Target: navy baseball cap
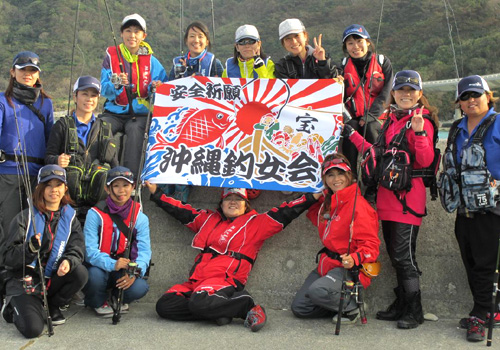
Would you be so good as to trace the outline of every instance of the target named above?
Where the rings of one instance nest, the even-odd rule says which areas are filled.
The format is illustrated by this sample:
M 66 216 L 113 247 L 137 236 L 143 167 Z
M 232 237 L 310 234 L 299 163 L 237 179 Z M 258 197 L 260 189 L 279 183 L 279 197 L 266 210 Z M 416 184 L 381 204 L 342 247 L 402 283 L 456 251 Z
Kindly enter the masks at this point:
M 399 90 L 404 86 L 408 86 L 416 90 L 422 90 L 422 80 L 420 75 L 418 72 L 411 70 L 404 70 L 396 73 L 393 80 L 392 90 Z
M 477 92 L 481 94 L 485 93 L 486 91 L 490 91 L 489 85 L 487 83 L 481 76 L 477 75 L 473 75 L 471 76 L 465 77 L 460 80 L 457 86 L 456 101 L 458 101 L 461 95 L 466 92 L 470 91 Z
M 38 177 L 38 183 L 45 183 L 53 179 L 57 179 L 61 181 L 66 184 L 67 184 L 66 176 L 66 172 L 65 169 L 57 165 L 53 164 L 49 165 L 46 165 L 39 170 Z
M 18 69 L 21 69 L 30 66 L 35 68 L 39 71 L 41 71 L 40 66 L 40 59 L 38 55 L 33 52 L 29 51 L 24 51 L 20 52 L 15 56 L 13 61 L 12 66 Z
M 90 76 L 80 76 L 75 83 L 73 88 L 73 92 L 84 90 L 90 88 L 92 88 L 96 90 L 100 95 L 101 89 L 101 85 L 99 80 L 94 77 Z
M 343 33 L 343 37 L 342 41 L 345 42 L 346 38 L 351 35 L 356 35 L 364 39 L 370 39 L 370 35 L 369 34 L 363 25 L 355 24 L 349 26 L 345 29 Z
M 109 170 L 107 173 L 106 185 L 108 185 L 108 186 L 114 181 L 118 179 L 123 179 L 132 184 L 134 184 L 134 176 L 132 172 L 127 168 L 122 166 L 118 166 Z

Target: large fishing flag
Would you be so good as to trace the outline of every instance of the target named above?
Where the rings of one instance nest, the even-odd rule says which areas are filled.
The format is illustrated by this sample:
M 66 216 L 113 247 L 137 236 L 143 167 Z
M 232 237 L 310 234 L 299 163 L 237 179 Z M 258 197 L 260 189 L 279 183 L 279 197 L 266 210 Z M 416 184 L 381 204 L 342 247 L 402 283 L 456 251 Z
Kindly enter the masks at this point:
M 157 89 L 143 177 L 153 183 L 186 184 L 220 187 L 238 187 L 273 190 L 302 191 L 317 191 L 321 186 L 320 167 L 325 155 L 336 151 L 340 137 L 339 123 L 342 119 L 343 86 L 331 79 L 305 80 L 215 78 L 196 76 L 177 80 L 163 84 Z

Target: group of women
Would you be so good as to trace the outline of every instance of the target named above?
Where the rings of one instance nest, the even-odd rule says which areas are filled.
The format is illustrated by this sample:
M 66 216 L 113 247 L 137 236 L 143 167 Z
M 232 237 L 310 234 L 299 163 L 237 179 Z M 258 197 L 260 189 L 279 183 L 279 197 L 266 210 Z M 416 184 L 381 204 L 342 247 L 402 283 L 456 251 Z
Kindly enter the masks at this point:
M 147 183 L 153 202 L 196 233 L 192 246 L 200 250 L 187 282 L 173 286 L 157 301 L 156 310 L 161 317 L 174 320 L 211 319 L 221 326 L 241 317 L 252 331 L 259 331 L 266 322 L 265 309 L 256 303 L 244 287 L 264 241 L 280 231 L 305 210 L 325 247 L 318 254 L 318 266 L 309 275 L 293 300 L 292 312 L 300 318 L 335 316 L 354 323 L 360 313 L 355 298 L 347 298 L 341 311 L 339 303 L 344 276 L 366 288 L 370 283 L 369 277 L 358 272 L 362 264 L 376 262 L 379 254 L 378 219 L 382 222 L 383 238 L 397 278 L 396 299 L 386 310 L 377 312 L 377 319 L 396 321 L 399 329 L 415 328 L 424 321 L 421 301 L 420 272 L 416 259 L 416 239 L 426 208 L 425 184 L 418 171 L 429 167 L 433 162 L 437 112 L 423 95 L 422 80 L 418 71 L 406 70 L 393 74 L 390 59 L 377 53 L 367 30 L 357 23 L 346 28 L 342 38 L 345 57 L 340 66 L 335 65 L 322 46 L 322 36 L 315 37 L 311 47 L 308 33 L 300 19 L 287 19 L 279 25 L 279 38 L 288 55 L 274 63 L 264 52 L 257 27 L 245 24 L 235 31 L 234 56 L 227 59 L 224 68 L 211 52 L 208 27 L 200 22 L 193 22 L 187 28 L 184 39 L 188 53 L 175 58 L 168 76 L 145 40 L 147 36 L 146 22 L 139 14 L 124 17 L 121 27 L 122 45 L 107 49 L 99 80 L 89 76 L 80 77 L 74 87 L 75 110 L 69 118 L 74 121 L 53 123 L 52 105 L 40 82 L 40 59 L 34 52 L 22 51 L 13 59 L 9 87 L 0 96 L 1 115 L 0 210 L 0 263 L 10 271 L 2 315 L 27 337 L 39 336 L 43 328 L 43 310 L 38 288 L 40 277 L 36 272 L 39 264 L 44 267 L 48 290 L 48 310 L 55 324 L 65 323 L 61 310 L 77 290 L 84 289 L 86 305 L 94 308 L 99 315 L 111 315 L 108 290 L 125 289 L 123 311 L 128 311 L 128 303 L 145 295 L 149 287 L 144 279 L 151 254 L 148 219 L 131 197 L 141 158 L 140 135 L 145 131 L 145 118 L 154 88 L 165 81 L 195 75 L 249 78 L 337 79 L 345 85 L 345 106 L 351 117 L 344 119 L 342 153 L 326 156 L 321 168 L 324 192 L 305 195 L 260 215 L 252 209 L 246 189 L 224 189 L 217 210 L 198 210 L 186 204 L 190 187 L 180 185 L 160 186 Z M 460 321 L 470 342 L 483 340 L 486 320 L 500 321 L 497 313 L 489 314 L 490 292 L 495 265 L 495 238 L 487 234 L 500 224 L 497 202 L 485 208 L 472 207 L 464 200 L 459 203 L 455 230 L 474 300 L 471 316 Z M 462 78 L 458 85 L 456 101 L 464 115 L 447 150 L 450 154 L 446 169 L 458 169 L 471 159 L 470 149 L 481 143 L 485 161 L 475 167 L 487 171 L 492 180 L 500 180 L 497 163 L 500 135 L 500 124 L 493 107 L 496 100 L 485 81 L 479 76 Z M 128 138 L 123 167 L 117 167 L 116 154 L 107 154 L 104 161 L 111 169 L 105 175 L 106 200 L 90 203 L 83 231 L 71 206 L 75 204 L 68 194 L 68 170 L 78 153 L 90 165 L 103 153 L 106 136 L 122 130 Z M 377 149 L 378 161 L 383 163 L 385 154 L 406 153 L 411 173 L 377 173 L 363 193 L 358 183 L 358 152 L 364 154 L 369 149 Z M 103 115 L 98 119 L 93 114 L 100 94 L 106 98 Z M 467 196 L 467 179 L 458 178 L 460 196 Z M 403 188 L 392 187 L 399 175 L 409 177 Z M 36 181 L 36 186 L 29 210 L 25 201 Z M 70 143 L 68 130 L 75 130 L 77 142 Z M 133 232 L 128 232 L 131 221 L 136 223 Z M 68 151 L 68 145 L 76 145 L 71 155 Z M 368 203 L 376 199 L 376 210 Z M 133 267 L 134 273 L 123 273 Z

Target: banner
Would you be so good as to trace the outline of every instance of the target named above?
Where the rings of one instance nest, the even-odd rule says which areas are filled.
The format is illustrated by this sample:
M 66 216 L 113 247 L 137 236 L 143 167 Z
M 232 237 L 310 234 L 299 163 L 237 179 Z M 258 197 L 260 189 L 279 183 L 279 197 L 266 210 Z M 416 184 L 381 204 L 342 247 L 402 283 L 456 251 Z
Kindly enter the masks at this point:
M 320 167 L 325 155 L 336 151 L 340 138 L 339 123 L 342 119 L 343 86 L 331 79 L 304 80 L 217 78 L 196 76 L 180 79 L 160 85 L 156 92 L 153 116 L 150 130 L 143 178 L 153 183 L 186 184 L 219 187 L 239 187 L 270 190 L 313 192 L 321 188 Z

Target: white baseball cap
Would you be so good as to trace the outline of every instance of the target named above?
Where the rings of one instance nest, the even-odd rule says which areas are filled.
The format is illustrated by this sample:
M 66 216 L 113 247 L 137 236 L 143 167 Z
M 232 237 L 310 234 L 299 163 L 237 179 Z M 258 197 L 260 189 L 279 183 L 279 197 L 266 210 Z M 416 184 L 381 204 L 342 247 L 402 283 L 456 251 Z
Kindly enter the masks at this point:
M 287 19 L 279 24 L 279 38 L 280 40 L 284 38 L 286 36 L 290 34 L 297 34 L 305 31 L 305 28 L 303 24 L 299 19 L 294 18 L 290 19 Z
M 238 42 L 239 40 L 247 38 L 252 39 L 259 41 L 260 41 L 260 36 L 256 27 L 252 25 L 246 24 L 241 26 L 236 30 L 235 35 L 235 42 Z
M 131 21 L 137 22 L 139 25 L 143 30 L 145 32 L 147 31 L 146 24 L 146 22 L 143 17 L 136 13 L 134 13 L 134 14 L 126 16 L 122 21 L 121 28 L 121 30 L 123 30 L 126 24 Z

